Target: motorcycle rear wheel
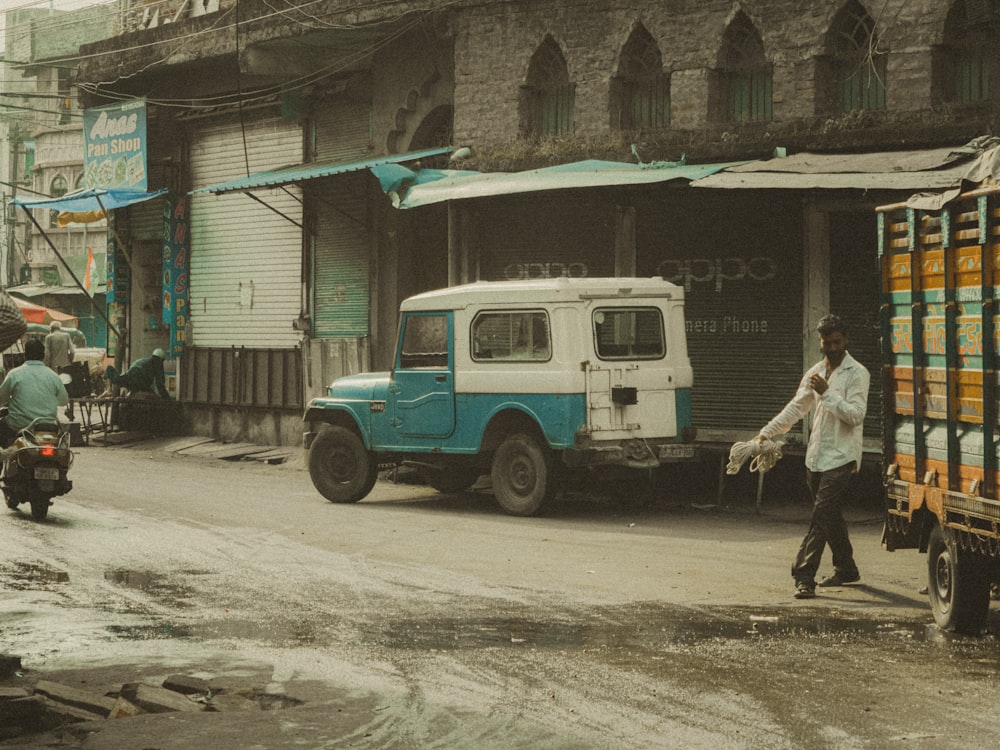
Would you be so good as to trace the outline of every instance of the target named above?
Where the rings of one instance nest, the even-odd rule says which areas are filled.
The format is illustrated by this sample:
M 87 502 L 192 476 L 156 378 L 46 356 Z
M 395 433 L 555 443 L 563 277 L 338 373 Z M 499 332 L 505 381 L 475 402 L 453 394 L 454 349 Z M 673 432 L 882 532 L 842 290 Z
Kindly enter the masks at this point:
M 46 519 L 49 507 L 51 503 L 46 499 L 30 500 L 31 514 L 33 519 L 39 521 Z

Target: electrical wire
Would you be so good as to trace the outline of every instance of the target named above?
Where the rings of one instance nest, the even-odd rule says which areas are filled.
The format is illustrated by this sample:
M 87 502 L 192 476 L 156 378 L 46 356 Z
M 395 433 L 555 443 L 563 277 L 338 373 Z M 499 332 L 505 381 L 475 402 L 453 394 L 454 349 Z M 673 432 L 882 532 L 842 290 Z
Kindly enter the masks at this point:
M 240 100 L 245 104 L 266 100 L 279 94 L 304 88 L 339 72 L 350 69 L 373 53 L 392 43 L 398 38 L 420 25 L 423 19 L 418 18 L 397 29 L 393 33 L 376 43 L 347 54 L 328 65 L 317 69 L 296 79 L 292 79 L 282 84 L 244 91 Z M 200 109 L 206 107 L 236 103 L 233 94 L 227 94 L 209 97 L 174 99 L 166 99 L 147 97 L 147 102 L 161 106 L 188 109 Z M 108 99 L 125 101 L 134 98 L 133 94 L 118 93 L 102 88 L 111 84 L 107 82 L 100 83 L 79 83 L 79 88 L 92 94 L 99 95 Z M 123 76 L 110 83 L 115 83 L 138 74 L 141 70 L 127 76 Z M 154 66 L 162 61 L 156 61 L 145 66 L 142 71 Z
M 370 29 L 391 24 L 397 24 L 408 16 L 413 17 L 376 42 L 347 52 L 327 65 L 281 84 L 208 97 L 186 98 L 146 98 L 147 103 L 167 108 L 197 110 L 217 106 L 247 105 L 271 100 L 278 95 L 308 87 L 324 79 L 355 67 L 358 63 L 419 26 L 427 16 L 440 10 L 424 11 L 410 10 L 370 24 L 332 24 L 305 12 L 309 8 L 326 0 L 316 0 L 281 8 L 265 0 L 265 5 L 270 12 L 252 19 L 253 24 L 276 16 L 309 29 Z M 163 63 L 197 43 L 205 34 L 223 31 L 231 26 L 238 30 L 238 17 L 231 8 L 220 12 L 210 27 L 184 36 L 116 49 L 113 53 L 106 52 L 48 60 L 46 64 L 56 68 L 61 63 L 76 65 L 82 60 L 101 56 L 151 48 L 170 43 L 175 44 L 165 55 L 111 81 L 77 83 L 79 90 L 114 101 L 126 101 L 134 98 L 134 94 L 119 93 L 107 88 Z M 356 10 L 373 9 L 389 4 L 393 0 L 379 0 L 354 6 Z M 292 18 L 292 14 L 304 15 L 311 23 Z M 107 3 L 112 12 L 118 13 L 114 3 Z M 461 0 L 452 0 L 444 5 L 457 5 Z M 18 7 L 27 8 L 37 4 L 30 2 Z M 51 114 L 43 110 L 35 110 L 40 113 Z

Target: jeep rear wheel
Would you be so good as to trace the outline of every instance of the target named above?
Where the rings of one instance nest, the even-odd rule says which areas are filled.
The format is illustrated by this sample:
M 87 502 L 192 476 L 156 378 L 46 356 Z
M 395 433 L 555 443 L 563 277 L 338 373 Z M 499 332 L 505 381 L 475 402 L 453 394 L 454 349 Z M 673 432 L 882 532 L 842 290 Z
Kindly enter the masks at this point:
M 530 435 L 518 433 L 508 436 L 497 449 L 493 458 L 491 473 L 492 485 L 497 502 L 509 514 L 521 516 L 538 515 L 544 502 L 551 494 L 551 470 L 549 453 Z
M 324 430 L 317 435 L 309 450 L 308 463 L 309 473 L 315 487 L 328 501 L 336 503 L 352 503 L 361 500 L 372 490 L 377 477 L 377 464 L 360 439 L 354 432 L 342 427 L 336 426 Z

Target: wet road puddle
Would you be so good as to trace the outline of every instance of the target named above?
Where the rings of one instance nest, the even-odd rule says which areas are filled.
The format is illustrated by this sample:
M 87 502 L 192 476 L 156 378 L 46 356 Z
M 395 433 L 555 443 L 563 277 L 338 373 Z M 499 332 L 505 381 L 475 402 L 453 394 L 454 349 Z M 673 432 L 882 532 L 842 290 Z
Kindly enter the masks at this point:
M 106 630 L 120 639 L 136 641 L 157 640 L 180 638 L 189 638 L 192 634 L 190 629 L 185 626 L 180 626 L 167 622 L 141 625 L 107 625 Z
M 892 639 L 905 642 L 927 640 L 929 632 L 926 622 L 890 622 L 804 611 L 717 610 L 689 610 L 665 605 L 661 608 L 647 607 L 600 612 L 584 621 L 576 622 L 535 620 L 529 617 L 465 618 L 460 619 L 396 621 L 368 637 L 388 648 L 423 650 L 443 650 L 497 647 L 520 647 L 544 649 L 587 648 L 625 646 L 685 647 L 708 641 L 748 641 L 765 638 L 807 637 L 852 640 Z
M 69 572 L 54 569 L 43 565 L 37 564 L 16 562 L 3 566 L 0 570 L 0 582 L 3 588 L 22 591 L 45 589 L 52 584 L 69 583 Z
M 189 588 L 162 574 L 153 572 L 128 569 L 113 569 L 104 572 L 104 579 L 109 582 L 125 588 L 137 590 L 155 597 L 158 601 L 171 606 L 181 608 L 193 606 L 188 600 L 194 596 L 194 592 Z M 178 571 L 183 575 L 204 575 L 207 571 Z

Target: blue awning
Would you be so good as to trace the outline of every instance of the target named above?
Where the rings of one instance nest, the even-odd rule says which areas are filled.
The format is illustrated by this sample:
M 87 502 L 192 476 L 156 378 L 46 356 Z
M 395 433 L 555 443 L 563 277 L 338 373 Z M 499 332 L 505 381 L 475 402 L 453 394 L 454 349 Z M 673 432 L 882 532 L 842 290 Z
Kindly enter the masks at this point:
M 625 163 L 596 160 L 587 160 L 578 162 L 514 173 L 455 173 L 439 172 L 433 180 L 414 180 L 405 191 L 392 196 L 396 208 L 405 209 L 446 201 L 490 197 L 551 190 L 580 189 L 619 186 L 633 186 L 680 181 L 690 182 L 743 162 L 715 164 L 689 165 L 678 162 L 657 162 L 646 164 Z
M 375 158 L 342 163 L 306 163 L 257 173 L 218 184 L 193 190 L 192 193 L 204 193 L 221 194 L 261 188 L 269 188 L 378 167 L 382 165 L 396 164 L 450 154 L 454 149 L 450 146 L 400 154 L 396 154 Z
M 116 189 L 92 188 L 69 193 L 57 198 L 12 198 L 10 205 L 20 206 L 26 209 L 43 208 L 64 212 L 79 214 L 122 208 L 158 197 L 168 192 L 166 188 L 151 192 Z

